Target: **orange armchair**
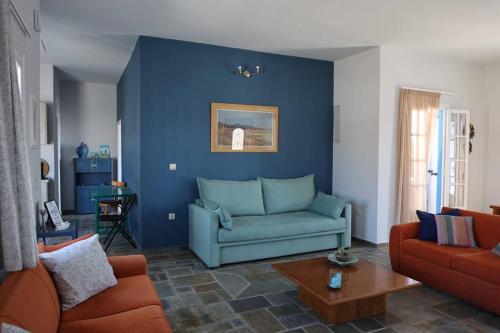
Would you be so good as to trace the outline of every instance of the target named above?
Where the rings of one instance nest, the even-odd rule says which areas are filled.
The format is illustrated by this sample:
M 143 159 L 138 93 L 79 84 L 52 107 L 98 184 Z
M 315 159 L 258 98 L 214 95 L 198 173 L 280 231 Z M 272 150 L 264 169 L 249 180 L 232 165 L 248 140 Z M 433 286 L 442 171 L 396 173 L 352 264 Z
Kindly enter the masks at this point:
M 151 281 L 147 275 L 147 267 L 146 258 L 142 255 L 108 257 L 109 262 L 118 281 L 117 285 L 107 289 L 83 302 L 71 309 L 61 312 L 57 290 L 51 277 L 39 259 L 35 268 L 8 274 L 5 280 L 0 286 L 0 323 L 4 322 L 13 324 L 33 333 L 47 333 L 112 332 L 129 333 L 150 332 L 157 333 L 164 332 L 168 333 L 172 332 L 171 328 L 163 310 L 161 302 Z M 38 245 L 39 252 L 45 252 L 54 251 L 91 236 L 86 235 L 77 239 L 61 244 L 50 246 Z

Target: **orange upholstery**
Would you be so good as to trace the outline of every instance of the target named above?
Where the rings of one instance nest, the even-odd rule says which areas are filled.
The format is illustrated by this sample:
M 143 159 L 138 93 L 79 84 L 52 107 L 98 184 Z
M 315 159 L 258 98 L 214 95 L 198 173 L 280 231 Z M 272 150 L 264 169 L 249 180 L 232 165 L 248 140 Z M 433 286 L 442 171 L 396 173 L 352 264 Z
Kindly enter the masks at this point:
M 37 262 L 36 268 L 8 274 L 5 280 L 0 286 L 0 322 L 10 323 L 34 333 L 83 332 L 172 332 L 167 319 L 164 314 L 161 302 L 147 273 L 147 267 L 145 257 L 141 255 L 109 257 L 109 261 L 118 280 L 118 285 L 109 288 L 71 309 L 61 313 L 57 291 L 50 275 L 41 262 Z M 87 235 L 75 240 L 54 246 L 37 245 L 39 252 L 54 251 L 92 235 Z
M 441 246 L 436 243 L 428 241 L 422 241 L 418 239 L 407 239 L 402 242 L 402 251 L 435 264 L 445 267 L 451 268 L 452 257 L 458 254 L 464 254 L 477 253 L 482 250 L 475 248 L 468 248 L 448 246 Z
M 454 256 L 452 262 L 452 268 L 463 273 L 472 275 L 490 282 L 500 285 L 500 258 L 494 254 L 488 251 L 481 251 L 482 253 L 475 254 L 461 255 Z
M 8 274 L 0 287 L 0 322 L 8 322 L 31 332 L 37 332 L 50 333 L 56 332 L 59 323 L 60 313 L 60 305 L 56 289 L 51 277 L 48 272 L 38 260 L 36 268 L 21 271 Z
M 468 211 L 462 211 L 462 216 L 473 216 L 475 237 L 479 248 L 467 248 L 444 246 L 440 246 L 433 242 L 423 241 L 418 240 L 419 222 L 393 226 L 390 233 L 389 252 L 393 270 L 417 280 L 432 287 L 454 295 L 494 313 L 500 316 L 500 297 L 492 297 L 492 295 L 500 295 L 500 258 L 490 252 L 493 247 L 500 242 L 500 216 Z M 444 212 L 450 208 L 443 208 Z
M 499 315 L 500 305 L 500 297 L 492 297 L 492 295 L 500 295 L 500 286 L 498 285 L 471 275 L 430 263 L 426 261 L 407 254 L 402 253 L 401 258 L 401 274 L 411 277 L 427 285 L 453 295 Z
M 62 312 L 61 322 L 93 318 L 101 316 L 109 315 L 131 310 L 150 305 L 162 305 L 160 300 L 149 277 L 145 275 L 139 275 L 117 279 L 119 283 L 115 286 L 107 289 L 83 302 L 71 309 Z
M 161 307 L 156 305 L 152 305 L 112 315 L 85 320 L 80 320 L 62 323 L 59 328 L 58 333 L 108 333 L 112 332 L 127 333 L 134 333 L 138 332 L 151 333 L 170 333 L 172 331 Z
M 413 239 L 418 237 L 419 229 L 419 222 L 414 222 L 416 223 L 411 223 L 399 225 L 395 225 L 391 228 L 390 232 L 389 251 L 391 263 L 392 266 L 395 271 L 399 271 L 400 261 L 400 255 L 402 242 L 407 239 Z
M 116 278 L 120 278 L 138 275 L 147 275 L 147 269 L 146 260 L 143 255 L 131 255 L 127 256 L 120 256 L 108 257 L 108 260 L 111 265 L 113 269 L 113 272 Z
M 488 250 L 493 249 L 500 241 L 500 215 L 495 215 L 472 211 L 465 210 L 461 210 L 461 216 L 472 216 L 473 220 L 475 239 L 478 247 Z M 442 211 L 447 211 L 451 209 L 446 207 L 445 207 Z

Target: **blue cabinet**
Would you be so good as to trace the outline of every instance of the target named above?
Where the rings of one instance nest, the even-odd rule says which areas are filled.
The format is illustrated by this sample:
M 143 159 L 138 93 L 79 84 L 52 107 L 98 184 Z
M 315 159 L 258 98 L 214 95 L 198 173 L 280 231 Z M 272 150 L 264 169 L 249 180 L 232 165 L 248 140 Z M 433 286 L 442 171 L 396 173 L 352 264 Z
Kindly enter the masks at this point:
M 91 194 L 94 189 L 104 187 L 111 187 L 111 183 L 113 178 L 113 159 L 87 158 L 83 159 L 75 158 L 74 163 L 75 185 L 74 192 L 74 205 L 76 214 L 83 214 L 94 213 L 95 205 L 91 198 Z
M 93 200 L 92 202 L 91 194 L 94 189 L 104 187 L 111 188 L 111 186 L 105 185 L 101 185 L 89 186 L 86 185 L 82 186 L 75 186 L 75 210 L 77 214 L 81 214 L 94 213 L 95 211 L 95 204 Z
M 87 158 L 83 159 L 75 158 L 74 163 L 75 173 L 93 173 L 112 172 L 113 159 Z

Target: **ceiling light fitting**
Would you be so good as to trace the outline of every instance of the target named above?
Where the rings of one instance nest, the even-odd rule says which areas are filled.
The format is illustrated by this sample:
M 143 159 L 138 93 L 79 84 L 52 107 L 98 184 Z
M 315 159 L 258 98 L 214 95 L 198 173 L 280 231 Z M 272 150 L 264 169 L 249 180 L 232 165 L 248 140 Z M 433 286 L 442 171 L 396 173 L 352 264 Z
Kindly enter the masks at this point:
M 248 68 L 243 69 L 243 66 L 238 66 L 238 68 L 235 74 L 242 77 L 249 78 L 252 76 L 261 74 L 261 67 L 259 66 L 255 66 L 255 72 L 251 72 Z

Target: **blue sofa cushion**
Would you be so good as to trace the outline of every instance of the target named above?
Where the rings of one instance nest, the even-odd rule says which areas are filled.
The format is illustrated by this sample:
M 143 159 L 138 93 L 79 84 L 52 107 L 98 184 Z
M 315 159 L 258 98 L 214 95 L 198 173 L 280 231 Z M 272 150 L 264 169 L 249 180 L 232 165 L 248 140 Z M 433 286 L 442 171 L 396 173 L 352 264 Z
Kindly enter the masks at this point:
M 219 222 L 222 227 L 228 230 L 232 230 L 232 218 L 228 211 L 224 207 L 213 202 L 207 199 L 196 199 L 199 200 L 204 208 L 215 213 L 219 216 Z
M 231 231 L 224 229 L 219 229 L 218 239 L 220 243 L 248 241 L 303 235 L 340 230 L 346 229 L 346 222 L 344 218 L 334 219 L 308 211 L 300 211 L 298 212 L 293 212 L 261 216 L 249 216 L 233 217 L 233 225 Z
M 315 197 L 314 175 L 308 175 L 308 176 L 292 179 L 269 179 L 261 178 L 265 209 L 267 214 L 273 214 L 286 212 L 301 211 L 309 209 Z
M 319 191 L 311 206 L 310 210 L 313 212 L 330 217 L 334 219 L 338 219 L 340 217 L 343 210 L 346 206 L 350 202 L 346 199 L 335 196 L 326 194 L 321 191 Z
M 200 198 L 209 200 L 225 208 L 231 216 L 254 215 L 264 215 L 265 213 L 263 201 L 261 181 L 259 179 L 247 181 L 233 181 L 213 180 L 199 177 L 197 178 Z
M 435 215 L 441 215 L 443 214 L 439 214 L 434 214 L 418 210 L 417 209 L 416 213 L 421 223 L 419 230 L 419 238 L 420 240 L 437 242 L 438 238 L 437 237 L 437 227 L 435 217 Z M 453 209 L 444 214 L 443 215 L 461 216 L 460 209 Z

